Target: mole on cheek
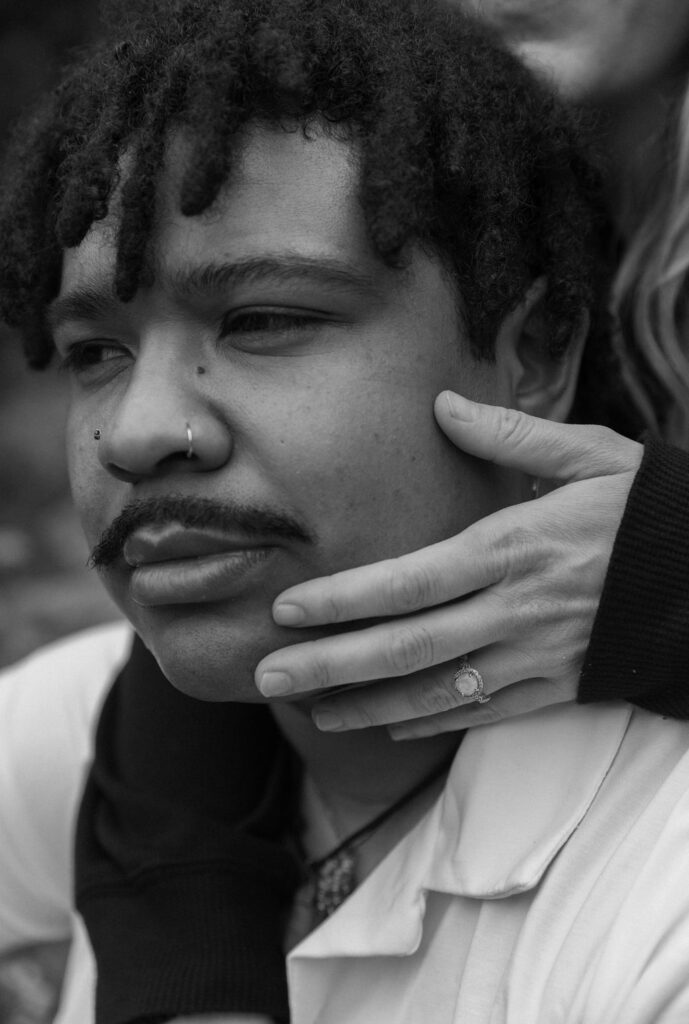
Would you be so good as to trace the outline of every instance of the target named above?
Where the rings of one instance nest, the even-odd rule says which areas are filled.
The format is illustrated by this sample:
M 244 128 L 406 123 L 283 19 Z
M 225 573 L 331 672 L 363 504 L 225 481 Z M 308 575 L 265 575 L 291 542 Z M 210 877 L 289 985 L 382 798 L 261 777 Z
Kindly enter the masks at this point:
M 198 365 L 200 366 L 197 366 L 196 371 L 197 375 L 203 375 L 206 373 L 206 369 L 202 366 Z

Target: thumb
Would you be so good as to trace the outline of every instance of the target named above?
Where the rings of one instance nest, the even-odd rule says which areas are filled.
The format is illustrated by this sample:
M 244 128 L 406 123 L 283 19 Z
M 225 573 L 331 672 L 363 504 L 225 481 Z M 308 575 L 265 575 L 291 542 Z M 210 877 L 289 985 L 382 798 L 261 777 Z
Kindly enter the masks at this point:
M 531 416 L 514 409 L 474 402 L 451 391 L 444 391 L 436 399 L 434 409 L 437 422 L 451 442 L 464 451 L 479 458 L 535 476 L 566 482 L 631 471 L 635 472 L 641 461 L 643 446 L 605 427 L 562 423 Z

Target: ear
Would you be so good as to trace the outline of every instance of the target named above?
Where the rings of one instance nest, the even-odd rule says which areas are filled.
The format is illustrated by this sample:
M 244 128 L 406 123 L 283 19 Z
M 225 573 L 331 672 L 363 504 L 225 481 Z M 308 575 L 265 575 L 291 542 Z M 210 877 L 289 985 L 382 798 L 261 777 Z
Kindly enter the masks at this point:
M 568 347 L 560 357 L 553 357 L 548 350 L 549 342 L 542 305 L 548 288 L 545 278 L 539 278 L 532 284 L 520 305 L 504 319 L 499 329 L 495 347 L 499 384 L 504 403 L 532 415 L 561 422 L 566 422 L 574 400 L 581 361 L 590 323 L 588 312 L 582 308 L 580 317 L 574 326 Z

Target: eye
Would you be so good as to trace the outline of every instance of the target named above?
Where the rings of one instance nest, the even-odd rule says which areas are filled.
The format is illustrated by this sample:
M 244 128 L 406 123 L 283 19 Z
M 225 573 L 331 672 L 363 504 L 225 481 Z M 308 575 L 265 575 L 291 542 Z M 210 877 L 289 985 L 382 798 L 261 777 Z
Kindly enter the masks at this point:
M 89 341 L 71 344 L 62 358 L 59 371 L 70 374 L 85 381 L 99 380 L 120 368 L 128 357 L 128 351 L 119 346 L 107 341 Z
M 230 312 L 223 317 L 220 329 L 220 338 L 230 338 L 242 348 L 269 347 L 288 341 L 297 340 L 305 334 L 311 333 L 324 323 L 324 317 L 315 312 L 309 312 L 272 309 L 251 309 Z

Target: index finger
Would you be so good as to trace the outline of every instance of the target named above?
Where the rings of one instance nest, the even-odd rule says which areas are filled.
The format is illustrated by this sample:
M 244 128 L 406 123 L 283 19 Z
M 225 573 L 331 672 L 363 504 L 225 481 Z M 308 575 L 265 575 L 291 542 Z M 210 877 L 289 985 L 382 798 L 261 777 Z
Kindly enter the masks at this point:
M 343 622 L 378 617 L 403 615 L 465 596 L 497 581 L 503 575 L 501 562 L 503 545 L 498 542 L 498 534 L 493 524 L 497 513 L 468 527 L 460 534 L 420 550 L 391 559 L 304 582 L 283 592 L 273 604 L 273 617 L 276 623 L 287 626 L 303 626 Z
M 514 409 L 475 402 L 453 392 L 445 391 L 435 401 L 435 412 L 438 423 L 453 443 L 464 451 L 476 457 L 532 475 L 559 481 L 573 481 L 637 470 L 643 451 L 642 445 L 603 426 L 562 423 L 536 417 Z

